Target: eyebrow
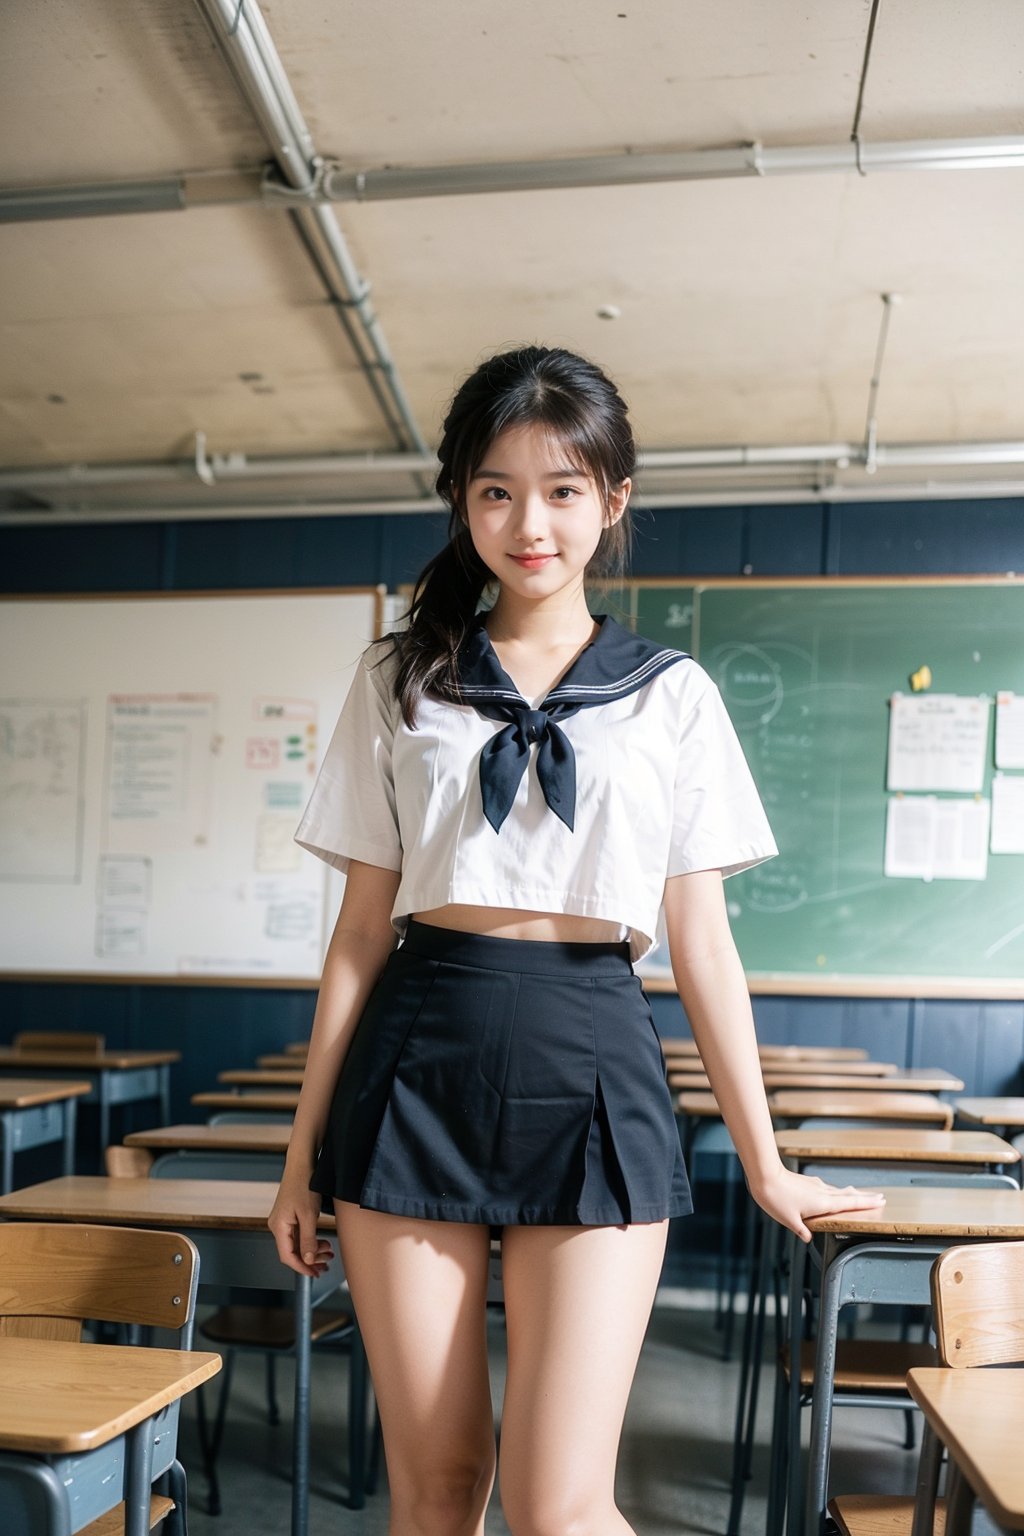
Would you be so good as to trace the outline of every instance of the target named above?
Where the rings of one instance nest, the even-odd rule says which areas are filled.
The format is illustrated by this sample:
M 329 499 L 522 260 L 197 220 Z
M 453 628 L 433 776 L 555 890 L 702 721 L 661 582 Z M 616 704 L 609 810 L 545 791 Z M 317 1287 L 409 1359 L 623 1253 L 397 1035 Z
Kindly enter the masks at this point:
M 582 477 L 586 477 L 586 471 L 580 468 L 560 468 L 547 473 L 541 478 L 548 479 Z M 470 477 L 471 481 L 483 478 L 506 480 L 514 479 L 514 476 L 502 471 L 481 468 Z

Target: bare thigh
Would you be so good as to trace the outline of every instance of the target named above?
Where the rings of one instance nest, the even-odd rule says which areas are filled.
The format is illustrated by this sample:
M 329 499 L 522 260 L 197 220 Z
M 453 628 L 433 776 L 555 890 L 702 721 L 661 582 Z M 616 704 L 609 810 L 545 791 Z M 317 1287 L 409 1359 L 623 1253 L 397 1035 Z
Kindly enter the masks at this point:
M 490 1235 L 487 1226 L 414 1219 L 366 1210 L 348 1202 L 334 1202 L 340 1250 L 365 1345 L 380 1412 L 391 1493 L 393 1531 L 480 1531 L 493 1478 L 495 1453 L 486 1341 L 486 1297 Z
M 514 1536 L 543 1536 L 572 1529 L 612 1536 L 630 1529 L 613 1505 L 615 1464 L 626 1405 L 662 1267 L 668 1222 L 622 1227 L 508 1227 L 504 1229 L 502 1259 L 508 1336 L 508 1372 L 502 1423 L 500 1479 L 503 1509 Z

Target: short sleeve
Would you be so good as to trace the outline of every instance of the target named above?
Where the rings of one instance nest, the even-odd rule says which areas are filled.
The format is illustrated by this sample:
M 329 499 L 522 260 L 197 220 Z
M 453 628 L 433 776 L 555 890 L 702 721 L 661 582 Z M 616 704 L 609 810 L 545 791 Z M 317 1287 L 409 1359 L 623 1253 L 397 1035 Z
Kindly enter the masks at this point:
M 311 796 L 295 835 L 296 843 L 345 873 L 352 859 L 396 871 L 403 866 L 392 763 L 394 724 L 398 706 L 389 686 L 390 668 L 380 662 L 380 652 L 373 647 L 361 657 Z
M 733 726 L 716 685 L 706 673 L 700 672 L 701 690 L 682 721 L 675 776 L 673 818 L 667 876 L 718 868 L 726 876 L 737 873 L 775 855 L 778 851 L 757 790 Z

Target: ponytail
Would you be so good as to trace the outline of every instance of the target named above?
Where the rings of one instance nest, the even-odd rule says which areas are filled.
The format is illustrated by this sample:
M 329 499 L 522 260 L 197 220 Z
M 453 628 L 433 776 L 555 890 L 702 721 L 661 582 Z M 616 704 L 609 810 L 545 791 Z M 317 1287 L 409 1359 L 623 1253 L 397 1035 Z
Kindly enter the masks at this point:
M 447 544 L 425 567 L 416 583 L 408 614 L 409 628 L 392 636 L 398 655 L 395 689 L 406 724 L 413 729 L 418 701 L 426 693 L 449 702 L 460 701 L 456 655 L 474 619 L 482 592 L 492 574 L 477 554 L 470 533 L 454 508 L 450 519 Z

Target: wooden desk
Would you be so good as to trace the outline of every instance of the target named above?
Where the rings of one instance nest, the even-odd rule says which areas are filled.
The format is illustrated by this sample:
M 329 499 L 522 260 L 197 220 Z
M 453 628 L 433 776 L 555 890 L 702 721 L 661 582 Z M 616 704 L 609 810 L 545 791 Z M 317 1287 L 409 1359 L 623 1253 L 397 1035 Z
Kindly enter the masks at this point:
M 809 1219 L 807 1224 L 822 1249 L 822 1264 L 819 1326 L 816 1344 L 806 1499 L 806 1528 L 810 1536 L 820 1536 L 825 1515 L 836 1347 L 841 1306 L 868 1296 L 875 1305 L 927 1305 L 930 1301 L 930 1270 L 935 1257 L 953 1243 L 967 1239 L 1024 1240 L 1024 1190 L 969 1187 L 954 1188 L 888 1187 L 884 1208 Z M 802 1265 L 792 1264 L 789 1319 L 791 1358 L 799 1358 Z M 800 1457 L 794 1453 L 790 1470 L 790 1532 L 799 1531 Z M 798 1445 L 799 1413 L 791 1414 L 791 1444 Z
M 278 1086 L 292 1086 L 301 1087 L 304 1074 L 302 1068 L 287 1069 L 273 1069 L 261 1068 L 233 1069 L 220 1072 L 217 1079 L 220 1083 L 238 1086 L 271 1087 Z
M 895 1126 L 891 1128 L 873 1128 L 780 1130 L 774 1134 L 780 1157 L 798 1167 L 803 1163 L 847 1162 L 864 1163 L 879 1162 L 997 1167 L 1020 1162 L 1020 1153 L 1008 1143 L 990 1133 L 918 1129 Z
M 953 1093 L 959 1091 L 963 1085 L 960 1079 L 942 1069 L 905 1069 L 881 1077 L 865 1078 L 843 1073 L 828 1072 L 795 1074 L 784 1068 L 777 1071 L 773 1066 L 764 1066 L 763 1081 L 766 1089 L 797 1088 L 835 1090 L 849 1089 L 874 1093 L 899 1092 Z
M 313 1301 L 312 1282 L 281 1265 L 267 1221 L 278 1186 L 272 1182 L 73 1177 L 49 1181 L 0 1197 L 0 1218 L 90 1222 L 105 1224 L 168 1228 L 190 1237 L 201 1252 L 201 1285 L 269 1289 L 293 1294 L 296 1314 L 295 1400 L 293 1442 L 292 1536 L 306 1536 L 308 1521 L 308 1480 L 310 1377 L 310 1320 Z M 316 1282 L 318 1292 L 332 1292 L 341 1281 L 340 1263 L 336 1255 L 325 1276 Z M 335 1225 L 329 1216 L 320 1216 L 319 1229 L 332 1234 Z
M 99 1102 L 100 1150 L 104 1150 L 110 1139 L 110 1110 L 112 1106 L 137 1102 L 153 1098 L 159 1101 L 162 1124 L 170 1117 L 170 1066 L 181 1059 L 179 1051 L 111 1051 L 96 1052 L 44 1050 L 17 1050 L 12 1047 L 0 1047 L 0 1071 L 31 1069 L 34 1074 L 51 1078 L 72 1078 L 89 1081 L 90 1090 L 82 1102 Z
M 74 1149 L 77 1099 L 91 1092 L 91 1084 L 86 1081 L 57 1081 L 45 1079 L 2 1077 L 0 1084 L 0 1193 L 7 1193 L 13 1188 L 13 1160 L 15 1152 L 63 1140 L 63 1172 L 69 1176 L 74 1170 Z
M 163 1127 L 132 1133 L 125 1137 L 125 1145 L 147 1148 L 155 1152 L 184 1150 L 277 1153 L 286 1153 L 291 1133 L 290 1125 L 269 1123 L 265 1125 L 253 1124 L 185 1124 Z
M 213 1110 L 224 1110 L 239 1109 L 247 1111 L 294 1112 L 298 1106 L 299 1094 L 297 1090 L 291 1092 L 267 1090 L 261 1092 L 253 1091 L 248 1093 L 207 1091 L 194 1094 L 190 1100 L 193 1105 Z
M 257 1068 L 270 1069 L 279 1069 L 295 1071 L 301 1071 L 305 1063 L 305 1052 L 301 1057 L 294 1052 L 274 1053 L 258 1056 L 256 1062 Z
M 221 1370 L 221 1357 L 214 1353 L 122 1346 L 109 1346 L 44 1339 L 0 1336 L 0 1447 L 46 1461 L 59 1498 L 68 1508 L 68 1529 L 77 1530 L 125 1500 L 125 1536 L 148 1536 L 151 1484 L 161 1467 L 154 1468 L 154 1442 L 169 1438 L 153 1424 L 157 1414 Z M 74 1516 L 64 1482 L 71 1480 L 75 1490 Z M 3 1473 L 0 1469 L 0 1505 L 2 1500 Z
M 814 1118 L 865 1119 L 929 1123 L 948 1130 L 952 1127 L 953 1107 L 926 1093 L 891 1092 L 830 1090 L 797 1090 L 770 1093 L 768 1101 L 774 1120 L 786 1122 L 797 1122 Z
M 787 1056 L 761 1056 L 762 1074 L 781 1072 L 791 1073 L 795 1076 L 811 1076 L 822 1073 L 847 1077 L 884 1078 L 900 1074 L 903 1070 L 894 1063 L 887 1063 L 870 1060 L 841 1061 L 833 1059 L 791 1057 Z
M 902 1070 L 889 1066 L 873 1075 L 862 1072 L 831 1071 L 823 1070 L 815 1064 L 777 1065 L 773 1062 L 762 1061 L 762 1081 L 767 1091 L 789 1089 L 849 1089 L 868 1092 L 955 1092 L 962 1084 L 960 1080 L 940 1069 L 916 1069 Z M 709 1080 L 703 1071 L 686 1067 L 676 1068 L 669 1062 L 668 1079 L 670 1087 L 688 1091 L 700 1091 L 709 1087 Z
M 998 1127 L 1005 1132 L 1024 1129 L 1024 1097 L 1008 1097 L 968 1098 L 958 1099 L 955 1104 L 956 1117 L 972 1123 Z
M 998 1525 L 1005 1529 L 1024 1530 L 1024 1459 L 1021 1455 L 1021 1435 L 1024 1424 L 1024 1373 L 1011 1368 L 992 1370 L 960 1370 L 945 1368 L 914 1368 L 908 1374 L 908 1389 L 972 1489 Z M 947 1513 L 947 1536 L 966 1536 L 970 1524 L 956 1520 L 952 1509 Z M 969 1499 L 963 1514 L 969 1517 Z

